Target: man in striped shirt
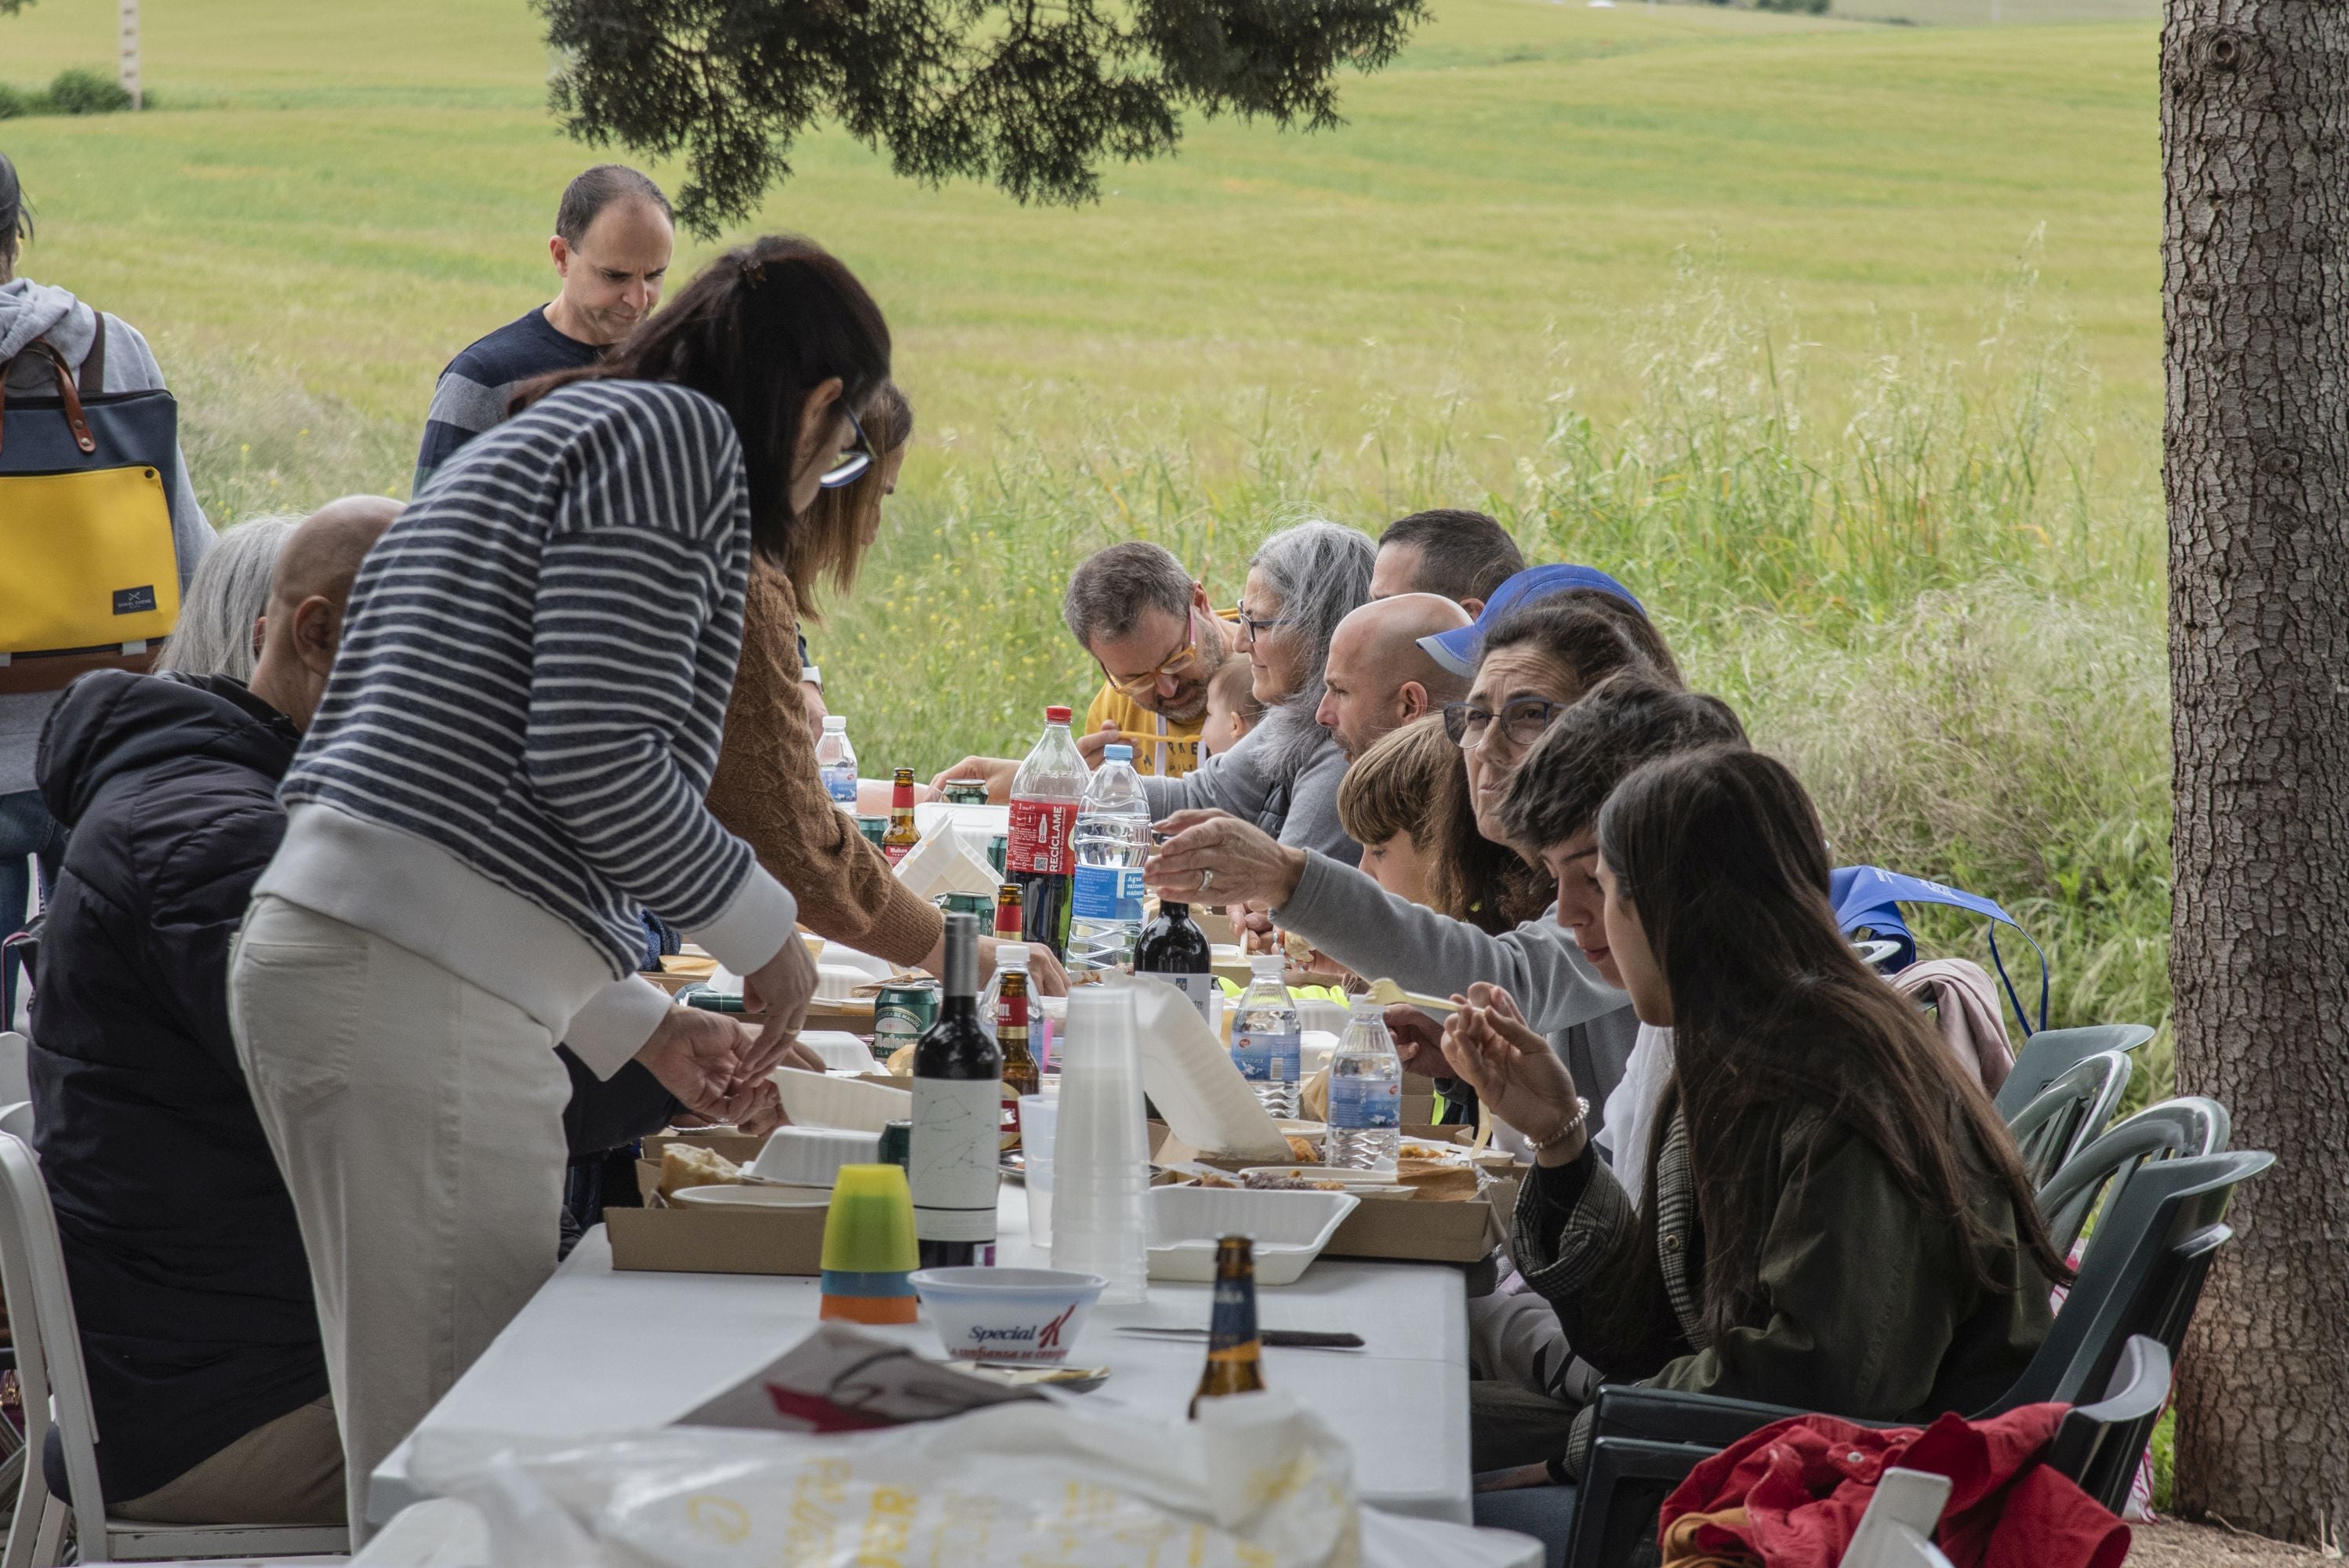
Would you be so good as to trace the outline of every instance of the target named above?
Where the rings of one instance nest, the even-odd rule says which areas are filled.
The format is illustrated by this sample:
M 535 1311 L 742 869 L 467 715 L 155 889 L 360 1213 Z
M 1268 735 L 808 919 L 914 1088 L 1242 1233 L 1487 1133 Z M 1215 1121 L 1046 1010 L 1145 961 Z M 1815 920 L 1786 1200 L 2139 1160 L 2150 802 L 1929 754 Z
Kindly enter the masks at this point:
M 471 344 L 448 364 L 436 385 L 410 493 L 420 493 L 429 478 L 464 444 L 502 419 L 519 386 L 539 376 L 592 364 L 654 309 L 659 301 L 673 247 L 673 222 L 668 201 L 651 179 L 621 164 L 601 164 L 571 181 L 562 198 L 549 251 L 562 286 L 557 297 Z

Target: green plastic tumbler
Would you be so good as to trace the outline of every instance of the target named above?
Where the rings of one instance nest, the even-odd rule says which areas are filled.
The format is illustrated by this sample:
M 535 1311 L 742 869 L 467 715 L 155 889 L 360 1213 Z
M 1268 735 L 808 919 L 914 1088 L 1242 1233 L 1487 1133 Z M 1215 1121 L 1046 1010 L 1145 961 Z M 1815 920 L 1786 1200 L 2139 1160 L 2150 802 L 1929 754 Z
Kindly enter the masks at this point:
M 821 1317 L 874 1324 L 916 1322 L 916 1300 L 909 1279 L 919 1260 L 913 1210 L 905 1168 L 895 1164 L 846 1165 L 839 1170 L 828 1213 L 821 1257 L 822 1283 Z

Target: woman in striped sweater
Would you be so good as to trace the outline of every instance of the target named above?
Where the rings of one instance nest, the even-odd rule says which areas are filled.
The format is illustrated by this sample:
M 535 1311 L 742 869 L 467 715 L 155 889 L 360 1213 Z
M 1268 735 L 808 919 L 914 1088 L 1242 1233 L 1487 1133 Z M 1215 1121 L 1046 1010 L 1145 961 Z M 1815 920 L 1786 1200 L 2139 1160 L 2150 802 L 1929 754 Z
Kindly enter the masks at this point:
M 786 236 L 729 253 L 599 366 L 564 374 L 533 406 L 463 448 L 368 555 L 355 587 L 332 680 L 282 791 L 290 814 L 284 845 L 261 880 L 232 961 L 232 1012 L 245 1072 L 302 1222 L 344 1442 L 355 1535 L 369 1474 L 540 1285 L 554 1264 L 568 1079 L 552 1047 L 559 1039 L 604 1077 L 635 1057 L 690 1104 L 721 1112 L 786 1055 L 813 986 L 813 967 L 794 933 L 795 900 L 705 807 L 739 651 L 752 556 L 779 561 L 795 519 L 826 483 L 845 483 L 872 461 L 854 417 L 889 376 L 889 336 L 877 306 L 843 265 L 810 242 Z M 651 909 L 741 974 L 759 1032 L 678 1007 L 636 975 L 640 909 Z

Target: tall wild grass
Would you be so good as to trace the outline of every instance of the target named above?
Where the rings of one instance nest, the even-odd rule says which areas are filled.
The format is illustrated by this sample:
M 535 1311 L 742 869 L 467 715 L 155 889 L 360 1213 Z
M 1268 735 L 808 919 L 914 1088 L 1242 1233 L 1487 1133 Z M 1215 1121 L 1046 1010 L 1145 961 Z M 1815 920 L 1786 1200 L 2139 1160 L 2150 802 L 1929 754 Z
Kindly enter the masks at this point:
M 1632 356 L 1643 392 L 1629 414 L 1602 423 L 1583 414 L 1567 383 L 1538 397 L 1545 429 L 1514 462 L 1498 465 L 1461 409 L 1440 407 L 1415 424 L 1392 407 L 1371 409 L 1352 451 L 1316 449 L 1278 408 L 1246 410 L 1237 462 L 1108 418 L 1050 439 L 1013 435 L 926 492 L 904 495 L 857 593 L 812 637 L 835 710 L 847 713 L 868 773 L 905 764 L 924 774 L 971 749 L 1016 756 L 1032 740 L 1046 702 L 1081 702 L 1101 677 L 1061 626 L 1059 595 L 1073 565 L 1102 544 L 1137 536 L 1163 542 L 1228 601 L 1257 541 L 1288 521 L 1320 515 L 1369 529 L 1422 505 L 1475 505 L 1505 519 L 1533 559 L 1587 562 L 1622 577 L 1668 631 L 1695 683 L 1733 701 L 1758 741 L 1797 767 L 1817 798 L 1840 861 L 1867 861 L 1947 881 L 2001 900 L 2047 949 L 2054 973 L 2051 1022 L 2167 1019 L 2168 727 L 2158 515 L 2147 449 L 2081 421 L 2095 395 L 2064 331 L 2032 318 L 2027 277 L 1992 296 L 1980 337 L 1961 354 L 1912 335 L 1889 335 L 1858 373 L 1825 385 L 1793 325 L 1691 273 L 1664 306 L 1625 324 L 1615 351 Z M 1925 915 L 1929 945 L 1987 957 L 1975 923 Z M 2001 944 L 2030 1003 L 2037 965 L 2022 943 Z

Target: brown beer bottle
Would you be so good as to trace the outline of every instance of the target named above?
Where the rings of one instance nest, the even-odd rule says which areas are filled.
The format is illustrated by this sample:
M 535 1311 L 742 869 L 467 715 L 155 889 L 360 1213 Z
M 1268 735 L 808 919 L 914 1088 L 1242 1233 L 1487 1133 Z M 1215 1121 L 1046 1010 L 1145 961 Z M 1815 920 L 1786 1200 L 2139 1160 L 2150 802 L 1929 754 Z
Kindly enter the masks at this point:
M 1019 884 L 1007 882 L 999 885 L 997 896 L 997 908 L 992 935 L 999 941 L 1023 942 L 1023 901 Z
M 1261 1347 L 1257 1328 L 1251 1237 L 1234 1235 L 1221 1238 L 1218 1244 L 1208 1351 L 1203 1376 L 1187 1414 L 1195 1418 L 1202 1399 L 1265 1389 L 1261 1371 Z
M 1002 1059 L 1002 1147 L 1008 1150 L 1020 1146 L 1019 1096 L 1041 1093 L 1041 1075 L 1030 1046 L 1030 946 L 1013 939 L 1000 944 L 997 950 L 999 989 L 995 1013 L 995 1031 Z
M 901 768 L 895 770 L 890 823 L 881 841 L 882 851 L 894 867 L 919 842 L 919 833 L 916 826 L 913 769 Z

